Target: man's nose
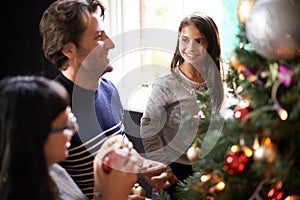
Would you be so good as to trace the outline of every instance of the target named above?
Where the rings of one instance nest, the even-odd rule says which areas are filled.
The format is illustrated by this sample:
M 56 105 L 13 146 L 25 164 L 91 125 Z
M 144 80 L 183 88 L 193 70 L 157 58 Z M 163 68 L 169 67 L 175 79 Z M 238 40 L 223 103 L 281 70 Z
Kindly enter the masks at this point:
M 104 47 L 107 49 L 112 49 L 116 46 L 115 45 L 111 39 L 110 37 L 107 37 L 104 42 Z

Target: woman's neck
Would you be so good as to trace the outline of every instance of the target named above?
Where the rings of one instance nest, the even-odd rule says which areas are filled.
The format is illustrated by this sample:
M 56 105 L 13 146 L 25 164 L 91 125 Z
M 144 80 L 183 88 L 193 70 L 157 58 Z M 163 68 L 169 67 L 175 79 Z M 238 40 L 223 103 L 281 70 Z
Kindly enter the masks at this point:
M 189 63 L 183 62 L 179 67 L 180 71 L 188 78 L 193 81 L 201 83 L 205 81 L 200 72 L 200 70 L 202 66 L 198 69 L 191 64 Z

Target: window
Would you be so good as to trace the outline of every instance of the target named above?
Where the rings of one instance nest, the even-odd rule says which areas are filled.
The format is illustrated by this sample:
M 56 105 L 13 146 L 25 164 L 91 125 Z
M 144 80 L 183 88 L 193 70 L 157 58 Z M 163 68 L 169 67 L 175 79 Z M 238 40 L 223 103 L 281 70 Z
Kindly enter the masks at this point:
M 155 77 L 168 70 L 175 48 L 179 23 L 184 16 L 193 12 L 205 12 L 213 18 L 218 26 L 221 39 L 222 56 L 226 61 L 234 47 L 235 35 L 238 31 L 236 12 L 237 0 L 146 0 L 107 0 L 107 24 L 109 24 L 108 30 L 116 46 L 111 52 L 110 57 L 114 72 L 103 75 L 114 82 L 118 88 L 120 93 L 121 99 L 125 109 L 134 111 L 143 112 L 143 110 L 151 91 L 151 83 Z

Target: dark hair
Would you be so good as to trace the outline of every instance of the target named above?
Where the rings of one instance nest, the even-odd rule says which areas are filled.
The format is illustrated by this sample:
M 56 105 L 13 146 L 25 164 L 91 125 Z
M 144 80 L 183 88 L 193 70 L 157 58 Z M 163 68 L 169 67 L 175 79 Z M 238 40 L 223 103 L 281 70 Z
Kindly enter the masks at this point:
M 195 25 L 201 34 L 204 35 L 208 45 L 207 50 L 207 55 L 205 58 L 204 67 L 201 72 L 205 79 L 208 87 L 211 91 L 212 102 L 216 111 L 219 111 L 224 97 L 223 87 L 221 73 L 220 61 L 221 57 L 221 51 L 219 34 L 218 29 L 213 19 L 207 15 L 199 12 L 196 12 L 183 18 L 179 26 L 178 33 L 179 35 L 183 28 L 191 24 Z M 178 37 L 176 48 L 171 63 L 171 69 L 183 63 L 185 59 L 181 55 L 179 49 L 179 39 Z
M 178 31 L 178 33 L 181 33 L 182 29 L 187 26 L 193 24 L 196 26 L 199 31 L 199 32 L 203 34 L 206 40 L 208 45 L 207 52 L 210 56 L 214 62 L 220 72 L 220 60 L 221 52 L 219 34 L 218 29 L 213 19 L 203 13 L 194 13 L 185 17 L 184 17 L 180 24 Z M 179 38 L 177 41 L 176 49 L 171 63 L 171 67 L 174 67 L 183 63 L 185 61 L 184 60 L 179 51 Z M 207 59 L 206 62 L 210 62 Z
M 74 43 L 77 47 L 79 45 L 79 41 L 82 34 L 87 28 L 87 24 L 90 18 L 90 13 L 96 12 L 99 7 L 101 10 L 100 16 L 104 18 L 104 13 L 105 7 L 100 1 L 96 0 L 80 0 L 82 1 L 74 0 L 57 0 L 48 7 L 43 14 L 40 23 L 39 28 L 41 35 L 43 39 L 43 49 L 45 57 L 52 63 L 60 70 L 65 69 L 67 66 L 68 59 L 61 51 L 64 45 L 70 42 Z
M 58 193 L 55 184 L 49 176 L 48 169 L 44 153 L 44 146 L 51 128 L 51 123 L 56 117 L 60 113 L 69 105 L 68 95 L 64 88 L 58 83 L 43 77 L 31 76 L 17 76 L 3 79 L 0 83 L 0 200 L 24 199 L 41 200 L 52 200 L 57 199 Z

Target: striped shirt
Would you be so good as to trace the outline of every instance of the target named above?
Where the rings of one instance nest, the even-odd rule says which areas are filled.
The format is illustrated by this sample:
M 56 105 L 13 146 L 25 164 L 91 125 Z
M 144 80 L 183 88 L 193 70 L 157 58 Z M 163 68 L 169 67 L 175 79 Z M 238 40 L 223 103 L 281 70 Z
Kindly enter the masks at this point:
M 74 134 L 71 141 L 71 145 L 68 158 L 59 164 L 68 172 L 78 186 L 86 196 L 92 199 L 94 186 L 93 173 L 93 163 L 94 157 L 107 136 L 119 134 L 125 135 L 123 124 L 123 109 L 117 89 L 109 80 L 102 78 L 100 85 L 96 91 L 87 90 L 78 86 L 69 80 L 61 73 L 55 79 L 62 84 L 67 90 L 70 96 L 72 110 L 76 117 L 79 127 L 78 132 Z

